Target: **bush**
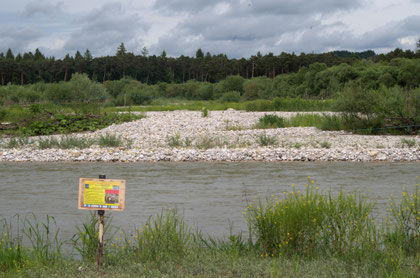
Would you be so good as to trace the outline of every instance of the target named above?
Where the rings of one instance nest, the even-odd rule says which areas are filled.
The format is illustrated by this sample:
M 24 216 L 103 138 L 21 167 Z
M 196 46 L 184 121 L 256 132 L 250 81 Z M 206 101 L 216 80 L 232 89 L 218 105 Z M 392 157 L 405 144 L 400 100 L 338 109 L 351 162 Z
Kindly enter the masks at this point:
M 252 231 L 256 235 L 257 245 L 262 253 L 270 256 L 287 255 L 297 255 L 310 256 L 326 254 L 331 254 L 351 257 L 356 255 L 360 258 L 364 255 L 369 255 L 369 251 L 377 243 L 376 226 L 371 215 L 374 205 L 368 201 L 367 197 L 361 195 L 345 194 L 342 190 L 336 197 L 330 192 L 326 194 L 319 191 L 318 187 L 314 187 L 314 182 L 309 180 L 305 191 L 301 192 L 293 187 L 293 191 L 289 193 L 284 192 L 283 196 L 269 199 L 265 202 L 258 200 L 256 204 L 250 203 L 244 213 Z
M 266 146 L 273 145 L 277 144 L 277 138 L 275 136 L 271 136 L 264 133 L 265 134 L 260 134 L 257 138 L 257 143 L 261 146 Z
M 101 134 L 99 138 L 98 143 L 101 147 L 118 147 L 122 145 L 122 141 L 121 136 L 118 136 L 114 134 L 108 133 L 104 133 L 106 134 Z
M 411 193 L 404 187 L 401 199 L 398 204 L 390 198 L 390 209 L 388 210 L 390 218 L 390 222 L 387 223 L 386 242 L 390 244 L 392 249 L 398 249 L 402 248 L 404 252 L 415 255 L 420 249 L 420 188 L 417 182 Z
M 285 123 L 283 118 L 273 114 L 265 114 L 264 116 L 259 118 L 259 121 L 256 127 L 259 128 L 281 128 L 285 126 Z
M 240 92 L 236 91 L 228 91 L 221 96 L 219 100 L 222 102 L 239 102 L 240 100 Z
M 163 211 L 152 218 L 141 229 L 136 229 L 135 242 L 134 248 L 138 257 L 148 260 L 154 261 L 171 257 L 179 258 L 185 255 L 191 247 L 194 239 L 194 236 L 189 226 L 184 221 L 182 217 L 177 214 L 176 210 L 170 210 L 165 213 Z

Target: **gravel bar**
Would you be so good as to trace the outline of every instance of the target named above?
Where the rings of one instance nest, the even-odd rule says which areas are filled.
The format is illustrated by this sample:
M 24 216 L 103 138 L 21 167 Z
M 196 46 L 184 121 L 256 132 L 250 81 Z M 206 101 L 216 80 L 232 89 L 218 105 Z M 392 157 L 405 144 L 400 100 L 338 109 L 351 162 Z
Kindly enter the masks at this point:
M 31 138 L 33 143 L 22 148 L 6 149 L 0 149 L 0 161 L 18 162 L 29 161 L 37 162 L 76 161 L 139 162 L 174 161 L 358 161 L 362 162 L 373 161 L 420 161 L 420 136 L 357 135 L 342 131 L 323 131 L 313 127 L 303 127 L 268 129 L 255 129 L 254 127 L 260 117 L 266 114 L 275 114 L 288 119 L 297 112 L 246 112 L 231 109 L 224 111 L 210 111 L 208 117 L 202 117 L 201 112 L 189 111 L 147 112 L 145 118 L 132 122 L 116 125 L 112 125 L 104 129 L 88 133 L 78 133 L 73 136 L 96 139 L 105 134 L 115 134 L 120 136 L 125 143 L 123 147 L 105 148 L 95 145 L 85 149 L 48 149 L 40 150 L 37 146 L 37 141 L 40 137 Z M 261 146 L 261 137 L 272 140 L 271 145 Z M 8 139 L 4 139 L 3 143 L 7 143 Z M 59 138 L 61 134 L 53 136 Z

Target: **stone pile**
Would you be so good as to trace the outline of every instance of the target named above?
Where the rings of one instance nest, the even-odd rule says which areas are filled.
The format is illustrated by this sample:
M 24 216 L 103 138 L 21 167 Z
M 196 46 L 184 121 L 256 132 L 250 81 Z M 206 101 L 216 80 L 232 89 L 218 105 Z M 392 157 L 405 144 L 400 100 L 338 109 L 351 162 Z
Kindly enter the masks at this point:
M 163 161 L 420 161 L 420 136 L 369 136 L 357 135 L 341 131 L 324 131 L 311 127 L 282 128 L 272 129 L 254 129 L 255 125 L 264 114 L 274 114 L 286 118 L 296 114 L 295 112 L 243 112 L 230 109 L 226 111 L 210 111 L 208 117 L 202 117 L 201 112 L 187 111 L 155 112 L 148 112 L 145 118 L 132 122 L 116 125 L 112 125 L 104 129 L 89 133 L 82 133 L 74 136 L 94 139 L 106 134 L 118 134 L 126 144 L 120 147 L 110 148 L 101 148 L 97 144 L 85 149 L 50 149 L 40 150 L 36 147 L 36 143 L 15 149 L 0 149 L 0 161 L 109 161 L 132 162 L 142 161 L 146 162 Z M 271 145 L 262 146 L 261 137 L 271 139 Z

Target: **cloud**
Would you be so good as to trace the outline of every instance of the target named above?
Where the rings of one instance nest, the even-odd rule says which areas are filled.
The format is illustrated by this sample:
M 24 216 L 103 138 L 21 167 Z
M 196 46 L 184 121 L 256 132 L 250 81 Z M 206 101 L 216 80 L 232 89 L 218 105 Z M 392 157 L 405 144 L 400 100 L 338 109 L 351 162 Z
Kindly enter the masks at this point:
M 104 4 L 101 8 L 92 11 L 88 14 L 76 20 L 75 24 L 79 26 L 76 30 L 71 33 L 64 47 L 66 51 L 73 52 L 79 50 L 90 49 L 93 55 L 114 55 L 120 43 L 124 42 L 126 47 L 129 51 L 140 50 L 144 44 L 144 35 L 150 27 L 150 23 L 145 22 L 136 12 L 126 9 L 119 3 Z
M 27 3 L 24 8 L 22 14 L 23 16 L 28 17 L 39 16 L 39 15 L 43 16 L 47 16 L 54 17 L 56 16 L 63 11 L 63 8 L 64 2 L 58 2 L 54 4 L 48 1 L 32 1 L 28 3 Z
M 32 41 L 37 39 L 41 37 L 41 33 L 35 30 L 31 29 L 23 29 L 12 28 L 8 29 L 0 29 L 0 51 L 5 51 L 10 48 L 14 54 L 21 53 L 27 51 L 26 46 Z
M 226 1 L 220 0 L 211 1 L 205 0 L 157 0 L 154 6 L 162 11 L 171 12 L 175 11 L 180 12 L 194 12 L 201 11 L 218 4 L 223 3 L 231 5 L 237 13 L 246 14 L 275 14 L 279 15 L 288 14 L 319 13 L 325 14 L 341 10 L 346 10 L 360 7 L 364 4 L 364 0 L 313 0 L 309 1 L 305 0 L 224 0 Z

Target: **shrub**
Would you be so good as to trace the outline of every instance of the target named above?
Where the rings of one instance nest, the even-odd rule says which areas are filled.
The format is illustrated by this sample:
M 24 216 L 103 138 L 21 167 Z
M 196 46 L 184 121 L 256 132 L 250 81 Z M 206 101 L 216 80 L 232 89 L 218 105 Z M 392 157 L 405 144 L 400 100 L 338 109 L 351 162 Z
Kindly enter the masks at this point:
M 59 142 L 56 138 L 52 137 L 48 137 L 44 138 L 39 138 L 38 141 L 38 145 L 39 149 L 45 149 L 54 148 L 58 148 L 59 146 Z
M 275 145 L 277 142 L 277 138 L 275 136 L 271 136 L 264 133 L 262 134 L 260 134 L 257 138 L 257 142 L 260 146 L 264 146 Z
M 170 147 L 178 147 L 182 146 L 182 141 L 180 135 L 181 134 L 177 134 L 167 137 L 167 142 Z
M 65 136 L 61 138 L 61 139 L 58 146 L 61 149 L 68 149 L 75 148 L 82 149 L 87 148 L 93 145 L 96 142 L 93 140 L 88 139 L 81 137 L 69 136 Z
M 162 209 L 162 212 L 149 220 L 141 229 L 136 229 L 134 248 L 138 257 L 148 260 L 154 260 L 163 259 L 169 257 L 174 257 L 179 258 L 185 255 L 191 247 L 194 239 L 194 236 L 189 226 L 184 221 L 182 217 L 177 214 L 176 210 L 170 210 L 165 213 Z
M 328 142 L 328 141 L 324 141 L 320 143 L 320 146 L 323 148 L 329 149 L 331 147 L 331 143 Z
M 417 182 L 410 193 L 406 188 L 404 187 L 401 199 L 398 203 L 394 202 L 390 197 L 390 208 L 388 212 L 390 220 L 387 224 L 386 236 L 385 238 L 387 243 L 391 244 L 391 248 L 396 249 L 402 248 L 405 253 L 412 254 L 418 254 L 420 247 L 420 188 Z
M 99 138 L 98 143 L 101 147 L 118 147 L 122 145 L 122 141 L 121 136 L 120 136 L 113 134 L 106 132 L 108 133 L 102 134 L 101 134 Z
M 285 126 L 284 120 L 283 118 L 273 114 L 265 114 L 264 116 L 259 118 L 259 121 L 256 127 L 259 128 L 281 128 Z
M 76 226 L 77 233 L 73 235 L 71 241 L 74 249 L 79 253 L 83 260 L 89 261 L 93 261 L 97 258 L 98 248 L 98 219 L 96 213 L 91 211 L 89 216 L 87 216 L 85 221 L 82 225 L 82 227 Z M 112 219 L 105 216 L 104 224 L 105 222 L 104 231 L 104 235 L 110 234 L 111 228 L 111 223 Z M 104 248 L 110 240 L 105 237 L 104 244 Z
M 368 201 L 366 196 L 350 194 L 346 194 L 341 190 L 336 197 L 331 192 L 327 194 L 320 192 L 318 187 L 314 187 L 314 182 L 309 180 L 305 191 L 301 192 L 293 187 L 292 192 L 284 192 L 283 196 L 269 199 L 265 202 L 259 200 L 255 203 L 250 203 L 244 213 L 252 231 L 256 235 L 257 245 L 262 253 L 271 256 L 277 256 L 282 254 L 312 256 L 319 254 L 336 254 L 350 258 L 355 255 L 359 256 L 368 255 L 377 242 L 376 226 L 371 215 L 374 205 Z
M 239 102 L 240 100 L 240 92 L 236 91 L 228 91 L 221 96 L 219 100 L 222 102 Z
M 207 107 L 203 107 L 201 110 L 202 117 L 208 117 L 209 112 Z

